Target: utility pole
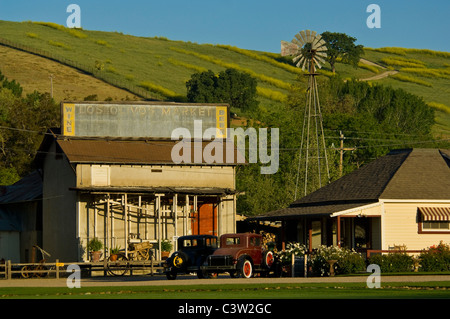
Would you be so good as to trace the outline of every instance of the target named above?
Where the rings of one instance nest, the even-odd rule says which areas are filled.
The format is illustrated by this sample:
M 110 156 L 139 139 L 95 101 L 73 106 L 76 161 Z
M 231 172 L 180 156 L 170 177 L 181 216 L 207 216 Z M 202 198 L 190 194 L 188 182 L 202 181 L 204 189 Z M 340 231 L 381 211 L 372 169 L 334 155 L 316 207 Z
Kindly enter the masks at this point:
M 357 149 L 355 148 L 344 148 L 344 141 L 345 137 L 341 130 L 340 133 L 340 148 L 337 149 L 340 151 L 340 163 L 339 167 L 340 171 L 340 176 L 342 176 L 343 172 L 343 159 L 344 151 L 352 151 Z

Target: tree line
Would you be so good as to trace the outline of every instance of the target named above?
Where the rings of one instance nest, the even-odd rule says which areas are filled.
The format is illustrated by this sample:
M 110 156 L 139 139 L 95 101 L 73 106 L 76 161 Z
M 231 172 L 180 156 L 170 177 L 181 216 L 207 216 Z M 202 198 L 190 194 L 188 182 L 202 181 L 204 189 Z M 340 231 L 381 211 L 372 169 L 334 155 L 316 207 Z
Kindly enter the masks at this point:
M 14 80 L 10 81 L 0 72 L 0 155 L 1 159 L 0 166 L 0 185 L 8 185 L 14 183 L 34 169 L 33 162 L 37 150 L 42 140 L 44 132 L 50 127 L 60 126 L 59 116 L 60 116 L 59 108 L 49 93 L 41 93 L 37 91 L 24 95 L 23 90 L 20 84 Z

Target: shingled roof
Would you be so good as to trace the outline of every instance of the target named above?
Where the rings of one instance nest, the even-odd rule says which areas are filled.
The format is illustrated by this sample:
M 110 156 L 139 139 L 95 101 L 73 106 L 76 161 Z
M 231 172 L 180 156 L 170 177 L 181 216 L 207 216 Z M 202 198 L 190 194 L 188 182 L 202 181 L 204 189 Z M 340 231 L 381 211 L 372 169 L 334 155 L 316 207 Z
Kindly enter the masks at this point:
M 326 215 L 345 210 L 378 202 L 383 199 L 402 199 L 429 200 L 450 199 L 450 150 L 428 149 L 409 149 L 394 151 L 375 160 L 306 196 L 292 203 L 289 207 L 267 213 L 257 217 L 259 219 L 269 219 L 290 218 L 308 215 Z

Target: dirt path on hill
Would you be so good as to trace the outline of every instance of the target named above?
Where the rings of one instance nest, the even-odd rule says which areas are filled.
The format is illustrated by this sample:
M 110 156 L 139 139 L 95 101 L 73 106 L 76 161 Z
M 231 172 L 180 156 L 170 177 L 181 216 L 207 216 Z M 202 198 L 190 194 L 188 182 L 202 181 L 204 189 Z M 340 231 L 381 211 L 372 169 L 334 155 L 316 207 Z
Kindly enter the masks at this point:
M 388 77 L 388 76 L 393 75 L 399 73 L 398 71 L 394 70 L 390 70 L 376 75 L 368 78 L 362 79 L 359 80 L 362 81 L 366 81 L 377 80 Z
M 360 59 L 360 62 L 364 64 L 374 66 L 381 69 L 386 70 L 385 72 L 378 74 L 368 78 L 360 79 L 360 81 L 366 81 L 377 80 L 385 78 L 391 75 L 393 75 L 399 73 L 399 71 L 395 70 L 387 70 L 387 68 L 381 65 L 371 61 L 364 59 Z

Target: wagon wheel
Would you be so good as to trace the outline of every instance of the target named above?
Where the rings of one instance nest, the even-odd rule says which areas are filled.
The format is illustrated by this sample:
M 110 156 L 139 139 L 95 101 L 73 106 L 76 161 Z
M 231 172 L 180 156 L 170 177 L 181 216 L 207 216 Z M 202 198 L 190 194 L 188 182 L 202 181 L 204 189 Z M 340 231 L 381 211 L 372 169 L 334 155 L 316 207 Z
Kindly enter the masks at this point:
M 40 278 L 45 277 L 48 275 L 48 272 L 42 272 L 49 269 L 48 268 L 42 265 L 39 265 L 35 267 L 36 272 L 34 274 L 35 276 Z
M 108 259 L 108 265 L 107 263 L 108 272 L 112 275 L 117 276 L 121 276 L 125 274 L 128 270 L 129 264 L 128 265 L 128 260 L 125 255 L 121 254 L 118 254 L 116 260 L 112 260 L 111 255 Z
M 149 260 L 150 256 L 150 249 L 142 249 L 137 252 L 136 257 L 137 260 Z
M 31 267 L 29 266 L 23 266 L 21 269 L 21 274 L 23 278 L 28 278 L 30 277 Z

